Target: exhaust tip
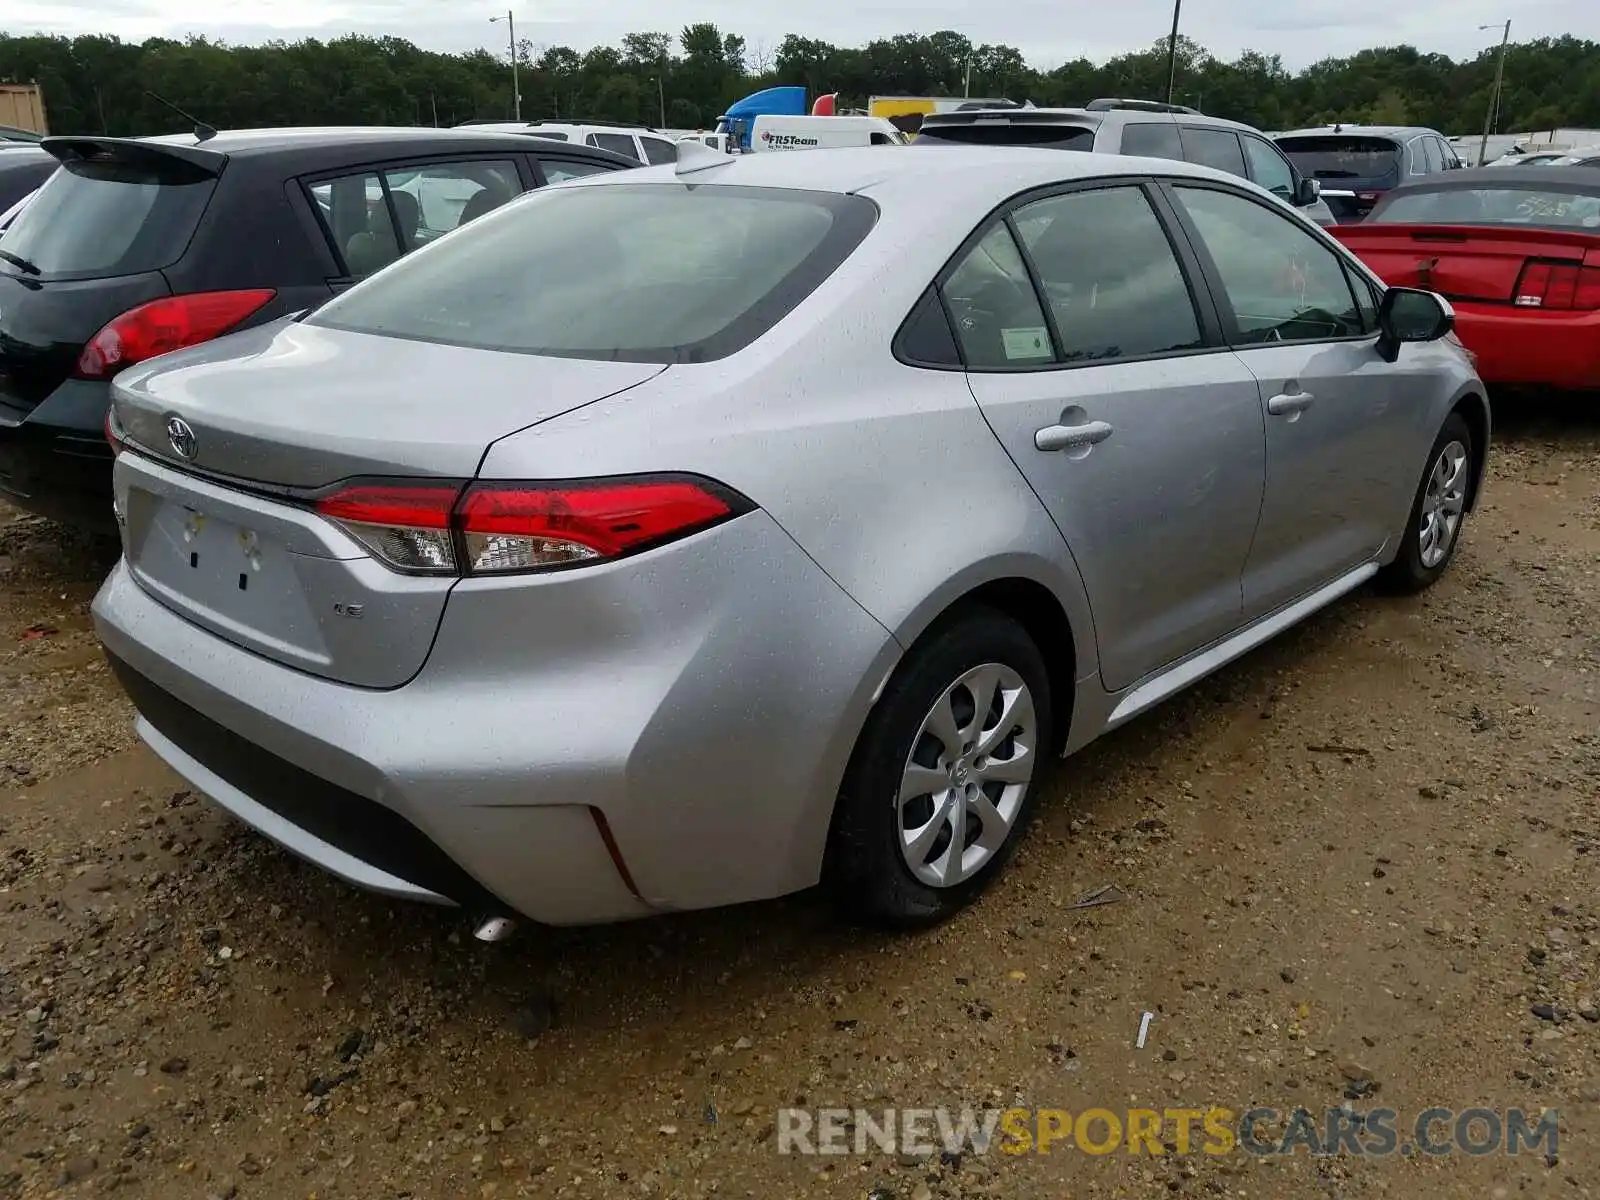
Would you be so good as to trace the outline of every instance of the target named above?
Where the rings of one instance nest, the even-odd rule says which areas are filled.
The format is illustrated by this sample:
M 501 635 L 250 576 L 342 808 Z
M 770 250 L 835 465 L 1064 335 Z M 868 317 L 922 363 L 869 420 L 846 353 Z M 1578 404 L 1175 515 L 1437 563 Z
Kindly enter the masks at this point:
M 495 943 L 507 939 L 517 928 L 515 920 L 502 916 L 495 916 L 484 919 L 475 927 L 473 936 L 478 941 L 486 943 Z

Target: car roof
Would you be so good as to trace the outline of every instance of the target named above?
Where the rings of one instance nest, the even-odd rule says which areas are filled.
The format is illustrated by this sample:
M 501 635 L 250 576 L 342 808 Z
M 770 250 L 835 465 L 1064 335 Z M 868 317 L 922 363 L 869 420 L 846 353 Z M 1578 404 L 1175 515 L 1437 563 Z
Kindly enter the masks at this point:
M 1185 124 L 1199 124 L 1256 133 L 1261 131 L 1247 124 L 1199 112 L 1170 112 L 1154 109 L 1129 107 L 1092 110 L 1080 107 L 1007 107 L 969 109 L 925 115 L 923 125 L 966 125 L 974 123 L 973 118 L 1006 118 L 1010 124 L 1028 124 L 1030 119 L 1042 118 L 1046 121 L 1077 122 L 1096 125 L 1118 120 L 1141 123 L 1166 119 Z
M 1152 175 L 1176 176 L 1244 183 L 1237 176 L 1177 160 L 1139 158 L 1131 156 L 1068 153 L 1048 148 L 956 144 L 935 153 L 913 153 L 881 147 L 824 148 L 793 153 L 731 155 L 723 162 L 677 176 L 686 182 L 818 191 L 846 194 L 870 192 L 875 199 L 908 196 L 924 204 L 932 185 L 943 199 L 999 200 L 1030 188 L 1082 179 Z M 684 168 L 682 163 L 588 178 L 568 187 L 669 180 Z
M 1438 131 L 1424 127 L 1377 125 L 1345 124 L 1285 131 L 1273 135 L 1275 140 L 1287 138 L 1325 136 L 1336 137 L 1346 135 L 1407 140 L 1417 136 L 1428 135 L 1443 137 Z
M 491 130 L 459 128 L 360 126 L 329 126 L 223 130 L 200 142 L 192 132 L 141 137 L 133 140 L 157 144 L 201 148 L 230 155 L 266 154 L 339 145 L 358 147 L 380 144 L 404 147 L 414 144 L 459 144 L 467 148 L 474 144 L 503 146 L 514 145 L 526 151 L 526 138 L 516 143 L 504 133 Z

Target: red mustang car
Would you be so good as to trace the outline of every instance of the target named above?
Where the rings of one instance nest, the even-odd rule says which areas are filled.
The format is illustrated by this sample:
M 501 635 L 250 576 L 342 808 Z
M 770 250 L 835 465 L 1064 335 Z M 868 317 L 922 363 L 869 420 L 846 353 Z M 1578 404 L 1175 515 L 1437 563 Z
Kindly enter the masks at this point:
M 1457 336 L 1475 356 L 1480 377 L 1492 384 L 1600 390 L 1600 170 L 1584 167 L 1533 166 L 1454 171 L 1389 191 L 1363 222 L 1328 229 L 1390 285 L 1423 288 L 1444 295 L 1455 307 Z

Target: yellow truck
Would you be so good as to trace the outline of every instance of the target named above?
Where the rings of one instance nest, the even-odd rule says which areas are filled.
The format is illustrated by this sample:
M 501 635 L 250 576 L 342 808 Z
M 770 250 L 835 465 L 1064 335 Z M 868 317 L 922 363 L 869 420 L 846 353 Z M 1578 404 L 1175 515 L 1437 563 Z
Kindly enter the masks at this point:
M 909 137 L 914 137 L 920 128 L 923 117 L 931 113 L 954 111 L 964 108 L 987 107 L 1015 107 L 1014 102 L 1001 99 L 966 97 L 897 96 L 874 96 L 869 98 L 868 115 L 886 118 Z

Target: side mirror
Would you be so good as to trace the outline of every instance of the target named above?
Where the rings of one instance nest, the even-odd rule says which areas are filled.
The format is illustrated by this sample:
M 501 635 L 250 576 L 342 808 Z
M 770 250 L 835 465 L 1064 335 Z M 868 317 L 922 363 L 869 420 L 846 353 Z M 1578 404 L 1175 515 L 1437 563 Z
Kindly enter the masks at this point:
M 1320 181 L 1307 177 L 1300 177 L 1297 182 L 1294 198 L 1294 204 L 1298 207 L 1305 207 L 1316 203 L 1320 196 Z
M 1448 301 L 1435 293 L 1418 289 L 1395 287 L 1385 291 L 1378 309 L 1379 337 L 1376 350 L 1388 362 L 1396 362 L 1401 344 L 1437 341 L 1454 329 L 1454 312 Z

